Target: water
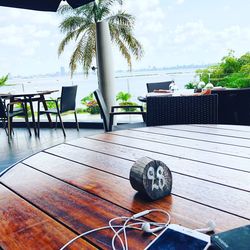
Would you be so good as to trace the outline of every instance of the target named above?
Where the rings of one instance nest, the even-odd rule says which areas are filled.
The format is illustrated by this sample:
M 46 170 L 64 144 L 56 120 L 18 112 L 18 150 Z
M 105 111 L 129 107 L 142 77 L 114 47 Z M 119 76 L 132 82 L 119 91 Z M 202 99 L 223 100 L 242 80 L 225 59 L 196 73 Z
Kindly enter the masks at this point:
M 174 80 L 177 85 L 178 85 L 179 89 L 183 89 L 185 84 L 194 79 L 195 71 L 196 69 L 192 68 L 188 69 L 187 68 L 183 69 L 178 69 L 159 71 L 140 71 L 129 73 L 131 72 L 122 72 L 116 73 L 115 82 L 115 93 L 122 91 L 128 92 L 132 94 L 132 101 L 137 101 L 137 97 L 145 95 L 147 92 L 146 87 L 146 83 L 150 82 L 154 82 L 167 81 Z M 94 74 L 90 74 L 88 78 L 86 78 L 82 75 L 78 75 L 71 79 L 67 76 L 46 77 L 22 78 L 17 78 L 9 80 L 8 83 L 9 86 L 0 87 L 0 92 L 11 92 L 15 93 L 24 92 L 32 92 L 40 90 L 53 90 L 55 89 L 60 90 L 62 86 L 69 85 L 78 85 L 77 100 L 76 98 L 77 107 L 82 107 L 81 100 L 84 97 L 95 90 L 98 86 L 97 76 Z M 54 98 L 58 97 L 59 93 L 54 93 L 50 96 Z

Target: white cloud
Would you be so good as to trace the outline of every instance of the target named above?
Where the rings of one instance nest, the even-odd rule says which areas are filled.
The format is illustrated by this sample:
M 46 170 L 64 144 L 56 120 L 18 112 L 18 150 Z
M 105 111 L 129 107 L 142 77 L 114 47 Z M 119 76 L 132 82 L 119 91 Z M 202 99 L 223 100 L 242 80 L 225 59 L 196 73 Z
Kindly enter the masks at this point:
M 249 50 L 250 38 L 250 29 L 247 24 L 247 6 L 240 10 L 241 5 L 235 0 L 233 0 L 228 3 L 216 3 L 221 6 L 216 9 L 209 2 L 198 4 L 194 1 L 176 0 L 147 0 L 143 1 L 125 0 L 123 9 L 132 14 L 136 17 L 135 36 L 143 45 L 145 51 L 145 55 L 141 62 L 135 63 L 135 68 L 142 68 L 150 65 L 163 66 L 172 66 L 178 64 L 186 64 L 203 62 L 205 63 L 218 61 L 222 56 L 226 54 L 228 49 L 234 49 L 237 54 L 242 54 Z M 47 13 L 34 11 L 22 10 L 0 7 L 0 29 L 1 65 L 0 69 L 15 74 L 38 73 L 41 71 L 46 72 L 50 72 L 59 65 L 67 66 L 71 54 L 74 46 L 67 47 L 65 52 L 58 60 L 57 51 L 58 46 L 63 36 L 58 29 L 59 22 L 62 18 L 55 13 Z M 126 61 L 118 53 L 116 49 L 114 54 L 116 69 L 127 68 Z M 235 11 L 234 6 L 239 6 L 239 10 Z M 236 18 L 234 15 L 241 12 Z M 180 4 L 186 4 L 185 8 Z
M 155 61 L 155 65 L 162 66 L 169 66 L 177 64 L 182 64 L 216 62 L 224 55 L 227 53 L 228 49 L 235 49 L 241 54 L 249 50 L 250 36 L 250 28 L 237 26 L 232 26 L 216 31 L 204 25 L 203 22 L 199 21 L 176 26 L 176 28 L 166 29 L 165 33 L 160 35 L 157 40 L 155 46 L 151 46 L 152 51 L 144 60 L 150 61 L 149 57 L 154 54 L 158 54 L 158 60 Z M 164 58 L 173 58 L 170 62 Z

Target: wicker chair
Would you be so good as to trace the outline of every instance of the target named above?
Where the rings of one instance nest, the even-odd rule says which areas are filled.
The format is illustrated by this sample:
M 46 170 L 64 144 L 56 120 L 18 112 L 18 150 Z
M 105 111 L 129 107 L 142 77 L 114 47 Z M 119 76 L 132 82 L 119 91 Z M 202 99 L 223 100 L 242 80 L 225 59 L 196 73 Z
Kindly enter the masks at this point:
M 174 97 L 158 96 L 147 97 L 147 126 L 165 125 L 176 124 L 214 124 L 218 123 L 218 95 L 203 95 L 201 96 L 178 96 Z
M 57 98 L 57 100 L 44 100 L 47 102 L 53 102 L 56 104 L 56 108 L 45 110 L 40 111 L 40 105 L 43 100 L 39 101 L 38 104 L 38 137 L 40 134 L 40 115 L 45 114 L 55 114 L 56 116 L 56 128 L 57 126 L 57 117 L 59 117 L 59 118 L 64 136 L 66 136 L 65 130 L 64 127 L 61 116 L 61 112 L 62 113 L 70 111 L 73 111 L 74 113 L 76 124 L 77 129 L 79 132 L 79 126 L 76 113 L 76 102 L 75 102 L 77 90 L 77 85 L 75 86 L 63 86 L 62 88 L 61 97 Z
M 8 134 L 8 139 L 10 139 L 12 135 L 13 131 L 12 126 L 12 118 L 16 116 L 24 116 L 26 125 L 30 135 L 31 135 L 31 133 L 28 120 L 28 116 L 25 108 L 22 101 L 21 103 L 20 101 L 11 102 L 6 105 L 2 98 L 0 98 L 0 121 L 2 121 L 3 128 L 5 129 L 7 136 Z M 17 104 L 21 104 L 21 108 L 17 108 L 13 107 Z M 5 125 L 8 124 L 8 127 Z
M 136 105 L 130 106 L 112 106 L 111 108 L 111 112 L 109 112 L 108 108 L 101 93 L 99 89 L 98 89 L 94 91 L 95 98 L 100 108 L 100 110 L 101 116 L 103 120 L 104 130 L 107 132 L 112 131 L 113 124 L 113 120 L 115 115 L 142 115 L 144 121 L 146 121 L 146 112 L 143 111 L 143 107 L 141 106 L 134 106 Z M 120 109 L 118 108 L 137 108 L 141 111 L 131 111 L 115 112 L 116 109 Z
M 149 83 L 145 84 L 147 85 L 147 89 L 148 93 L 150 92 L 154 92 L 154 90 L 162 89 L 165 90 L 169 90 L 169 87 L 172 82 L 173 84 L 173 81 L 165 81 L 167 82 L 163 82 Z

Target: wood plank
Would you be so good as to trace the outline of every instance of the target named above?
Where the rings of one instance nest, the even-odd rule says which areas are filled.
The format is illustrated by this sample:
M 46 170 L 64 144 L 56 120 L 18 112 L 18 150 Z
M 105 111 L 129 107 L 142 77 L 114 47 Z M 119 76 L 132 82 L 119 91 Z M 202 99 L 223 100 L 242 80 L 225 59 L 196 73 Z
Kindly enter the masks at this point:
M 198 133 L 190 131 L 184 130 L 173 130 L 172 128 L 164 127 L 165 128 L 159 127 L 143 127 L 145 128 L 140 128 L 134 129 L 132 130 L 147 132 L 165 135 L 169 135 L 174 137 L 187 138 L 195 140 L 205 141 L 218 143 L 228 145 L 234 145 L 240 147 L 245 147 L 250 148 L 250 140 L 248 139 L 229 137 L 220 135 L 208 134 Z
M 131 216 L 132 214 L 126 210 L 96 196 L 74 187 L 59 180 L 24 165 L 19 164 L 13 168 L 1 177 L 1 182 L 24 197 L 30 202 L 38 207 L 49 215 L 80 234 L 80 233 L 88 231 L 92 229 L 108 225 L 108 221 L 113 218 L 119 216 Z M 114 233 L 110 230 L 102 230 L 84 237 L 102 249 L 110 249 L 110 244 Z M 139 249 L 149 243 L 152 238 L 148 237 L 139 237 L 137 233 L 133 232 L 129 237 L 134 249 Z M 102 186 L 99 181 L 98 188 L 102 190 Z M 45 165 L 49 163 L 46 161 Z
M 71 145 L 92 150 L 102 153 L 116 156 L 133 161 L 145 156 L 145 155 L 153 159 L 160 160 L 167 164 L 170 169 L 174 172 L 199 178 L 229 186 L 250 191 L 250 173 L 243 172 L 232 169 L 227 169 L 216 166 L 190 160 L 182 159 L 175 157 L 170 157 L 163 154 L 148 152 L 128 146 L 119 145 L 111 143 L 105 143 L 110 141 L 110 135 L 106 135 L 101 138 L 103 140 L 98 142 L 97 144 L 95 140 L 86 138 L 82 138 L 69 143 Z M 78 159 L 78 163 L 84 161 L 83 156 L 84 155 L 83 151 L 79 151 L 80 158 L 75 157 L 74 159 Z M 119 169 L 115 172 L 119 174 Z M 87 163 L 93 166 L 93 163 Z M 88 156 L 91 153 L 87 153 Z
M 136 213 L 146 209 L 161 208 L 170 212 L 172 217 L 172 223 L 177 223 L 192 228 L 196 228 L 203 227 L 207 221 L 212 219 L 216 221 L 217 225 L 217 231 L 221 231 L 226 230 L 249 223 L 249 220 L 242 219 L 238 217 L 182 198 L 174 195 L 169 196 L 159 201 L 149 202 L 142 199 L 131 186 L 128 180 L 114 175 L 102 172 L 98 170 L 57 157 L 49 154 L 39 153 L 26 160 L 26 163 L 57 178 L 59 178 L 87 191 L 121 206 Z M 160 220 L 165 219 L 156 212 L 153 218 L 155 220 Z M 177 180 L 174 179 L 174 185 L 177 185 Z M 46 164 L 53 161 L 54 165 Z
M 168 156 L 172 156 L 190 160 L 202 162 L 224 167 L 229 168 L 240 170 L 244 171 L 248 173 L 250 172 L 250 163 L 249 159 L 238 157 L 236 156 L 224 155 L 212 152 L 201 151 L 196 149 L 185 148 L 180 146 L 170 145 L 164 145 L 164 146 L 160 143 L 148 141 L 143 140 L 135 138 L 128 138 L 120 136 L 116 136 L 115 134 L 101 134 L 90 137 L 100 140 L 102 140 L 105 138 L 109 138 L 110 142 L 118 144 L 136 148 L 141 149 L 146 151 L 155 152 L 160 154 L 164 154 Z
M 162 126 L 160 127 L 164 129 L 164 128 L 176 130 L 182 130 L 189 131 L 197 133 L 213 134 L 215 135 L 226 136 L 236 138 L 250 139 L 250 132 L 245 131 L 241 131 L 235 130 L 233 132 L 229 130 L 223 130 L 209 127 L 205 127 L 199 126 L 201 127 L 196 126 L 184 125 L 169 125 L 167 126 Z
M 77 236 L 68 229 L 45 214 L 9 190 L 1 184 L 0 185 L 0 235 L 0 248 L 12 250 L 29 249 L 58 249 L 61 247 L 71 239 Z M 68 249 L 97 249 L 82 239 L 72 243 Z
M 226 209 L 225 211 L 241 216 L 245 218 L 250 218 L 250 203 L 249 205 L 250 197 L 250 193 L 243 191 L 224 186 L 209 182 L 197 179 L 178 174 L 173 173 L 174 183 L 173 190 L 173 194 L 179 195 L 200 203 L 223 210 Z M 61 145 L 49 150 L 55 154 L 69 159 L 73 159 L 76 161 L 84 163 L 84 158 L 88 153 L 87 151 L 79 148 L 74 147 L 70 148 L 70 146 L 66 147 L 66 145 Z M 132 165 L 130 160 L 128 161 L 107 155 L 103 155 L 102 165 L 102 169 L 106 171 L 111 168 L 111 174 L 114 161 L 117 165 L 116 168 L 122 169 L 121 173 L 117 175 L 128 178 L 130 169 Z M 98 161 L 94 162 L 93 160 L 93 167 L 97 166 L 99 163 Z M 196 190 L 202 190 L 206 190 L 206 193 L 201 193 Z M 112 162 L 112 167 L 110 166 L 110 162 Z M 84 157 L 79 156 L 82 154 Z M 94 154 L 91 151 L 90 154 Z M 227 194 L 226 198 L 224 194 Z M 239 197 L 241 198 L 239 201 Z
M 200 127 L 206 127 L 218 129 L 229 130 L 235 131 L 233 130 L 239 131 L 243 131 L 250 132 L 250 128 L 249 126 L 239 125 L 233 125 L 217 124 L 198 124 L 194 125 Z
M 131 138 L 135 138 L 144 140 L 148 141 L 153 141 L 161 143 L 165 145 L 165 144 L 174 145 L 190 148 L 196 149 L 204 151 L 214 152 L 224 154 L 242 157 L 250 159 L 250 149 L 248 148 L 231 145 L 220 144 L 216 142 L 212 142 L 202 141 L 186 138 L 180 137 L 175 137 L 171 135 L 157 134 L 154 133 L 135 130 L 130 130 L 128 134 L 127 131 L 122 130 L 120 131 L 112 132 L 112 134 L 120 135 L 125 136 Z

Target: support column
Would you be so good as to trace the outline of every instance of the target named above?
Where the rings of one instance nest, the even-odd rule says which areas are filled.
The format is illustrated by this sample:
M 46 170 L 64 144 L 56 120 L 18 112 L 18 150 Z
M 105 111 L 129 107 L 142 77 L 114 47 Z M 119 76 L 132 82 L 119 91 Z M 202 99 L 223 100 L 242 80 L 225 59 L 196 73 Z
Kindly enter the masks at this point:
M 96 24 L 96 41 L 97 57 L 98 77 L 98 82 L 100 90 L 102 93 L 105 101 L 110 111 L 110 107 L 115 104 L 115 87 L 114 70 L 112 54 L 111 41 L 110 33 L 108 24 L 105 20 Z

